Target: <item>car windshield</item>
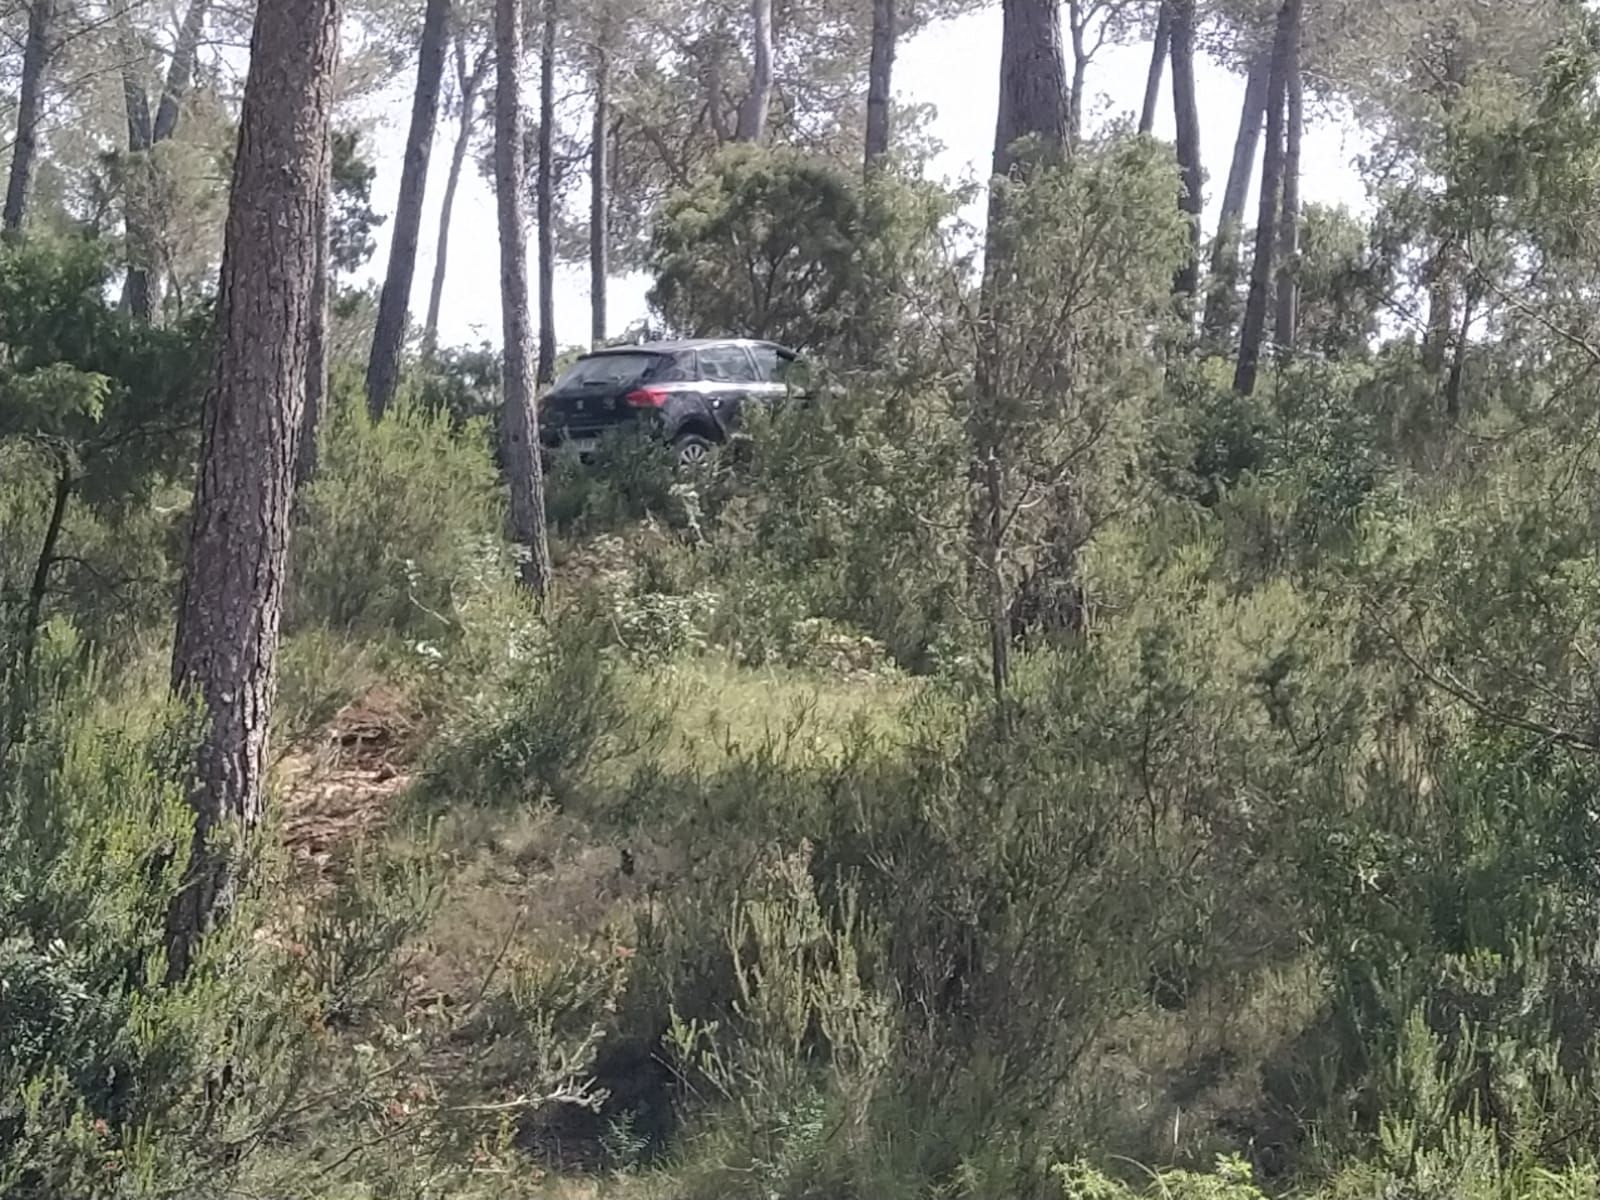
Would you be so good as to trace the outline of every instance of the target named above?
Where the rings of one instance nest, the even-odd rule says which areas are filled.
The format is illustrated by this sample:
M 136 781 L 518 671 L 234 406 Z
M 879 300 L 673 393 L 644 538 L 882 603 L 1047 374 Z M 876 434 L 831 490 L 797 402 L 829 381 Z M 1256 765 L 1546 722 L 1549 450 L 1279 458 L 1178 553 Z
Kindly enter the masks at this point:
M 636 381 L 660 361 L 660 356 L 649 353 L 617 353 L 597 355 L 579 360 L 556 383 L 555 390 L 560 391 L 607 386 L 619 386 Z

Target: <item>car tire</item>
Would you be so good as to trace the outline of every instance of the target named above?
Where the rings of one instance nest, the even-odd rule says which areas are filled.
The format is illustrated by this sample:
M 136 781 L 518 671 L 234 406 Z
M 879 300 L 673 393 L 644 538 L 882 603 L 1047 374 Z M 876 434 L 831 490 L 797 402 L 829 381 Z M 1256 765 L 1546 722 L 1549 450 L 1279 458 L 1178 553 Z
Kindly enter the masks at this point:
M 695 470 L 705 465 L 714 449 L 713 443 L 701 435 L 694 433 L 687 433 L 679 435 L 671 444 L 677 468 L 684 470 Z

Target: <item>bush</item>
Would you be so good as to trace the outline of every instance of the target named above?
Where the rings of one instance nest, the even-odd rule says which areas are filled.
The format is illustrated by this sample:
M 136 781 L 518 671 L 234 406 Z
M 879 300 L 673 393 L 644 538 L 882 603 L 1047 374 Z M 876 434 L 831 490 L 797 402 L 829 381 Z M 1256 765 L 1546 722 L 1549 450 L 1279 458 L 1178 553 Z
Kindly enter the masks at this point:
M 336 387 L 323 435 L 318 476 L 303 494 L 292 542 L 286 627 L 289 632 L 315 625 L 384 636 L 436 639 L 454 634 L 459 593 L 489 577 L 510 575 L 502 539 L 500 490 L 482 428 L 471 423 L 458 428 L 448 415 L 401 406 L 373 424 L 352 380 L 346 378 Z

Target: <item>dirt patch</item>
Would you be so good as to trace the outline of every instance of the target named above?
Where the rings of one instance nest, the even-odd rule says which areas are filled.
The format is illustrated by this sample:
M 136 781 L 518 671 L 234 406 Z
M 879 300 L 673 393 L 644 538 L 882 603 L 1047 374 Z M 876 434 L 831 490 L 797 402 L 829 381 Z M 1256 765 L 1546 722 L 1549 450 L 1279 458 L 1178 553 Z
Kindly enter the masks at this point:
M 418 719 L 403 693 L 382 684 L 341 710 L 315 742 L 288 755 L 282 766 L 285 782 L 283 838 L 295 875 L 313 889 L 332 883 L 340 861 L 351 849 L 382 830 L 397 796 L 409 786 L 420 733 Z

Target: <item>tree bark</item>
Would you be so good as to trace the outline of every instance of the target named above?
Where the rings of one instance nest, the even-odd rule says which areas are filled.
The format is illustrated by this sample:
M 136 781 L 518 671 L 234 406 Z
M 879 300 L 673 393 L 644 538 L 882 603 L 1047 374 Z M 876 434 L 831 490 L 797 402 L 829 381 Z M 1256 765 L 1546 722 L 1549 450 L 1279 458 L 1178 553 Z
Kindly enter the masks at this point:
M 456 138 L 442 203 L 435 261 L 424 333 L 424 352 L 430 355 L 436 350 L 449 253 L 454 206 L 476 119 L 476 105 L 489 59 L 487 50 L 468 72 L 466 65 L 465 45 L 458 37 L 455 50 L 461 109 Z
M 1271 54 L 1269 50 L 1258 55 L 1251 63 L 1247 77 L 1244 100 L 1229 173 L 1225 187 L 1217 232 L 1213 247 L 1203 328 L 1208 339 L 1222 341 L 1236 313 L 1235 289 L 1238 269 L 1238 256 L 1245 209 L 1248 199 L 1265 118 L 1271 71 Z
M 524 207 L 524 124 L 520 93 L 521 37 L 518 14 L 520 0 L 495 0 L 496 65 L 495 132 L 495 168 L 499 234 L 503 333 L 503 397 L 502 438 L 514 539 L 521 548 L 520 579 L 536 595 L 544 595 L 551 573 L 545 521 L 532 350 L 533 334 L 528 291 Z
M 1304 116 L 1303 83 L 1301 67 L 1302 0 L 1293 0 L 1293 27 L 1285 71 L 1285 138 L 1278 246 L 1278 267 L 1274 340 L 1279 349 L 1289 351 L 1295 347 L 1297 338 L 1299 289 L 1297 277 L 1300 231 L 1300 167 Z
M 553 382 L 555 356 L 554 277 L 555 264 L 554 239 L 554 136 L 555 114 L 554 91 L 556 63 L 557 0 L 543 0 L 543 18 L 540 63 L 541 71 L 537 177 L 538 271 L 539 328 L 536 382 L 542 386 Z
M 123 90 L 129 132 L 126 213 L 125 219 L 128 244 L 128 271 L 124 288 L 124 303 L 134 317 L 146 323 L 153 319 L 158 288 L 152 276 L 158 240 L 156 212 L 157 175 L 151 156 L 155 146 L 172 139 L 177 131 L 183 102 L 191 87 L 211 0 L 191 0 L 170 60 L 154 117 L 145 90 L 132 73 L 134 35 L 125 24 L 121 35 L 124 43 Z M 127 13 L 124 7 L 118 13 L 125 22 Z
M 21 82 L 17 105 L 16 131 L 0 230 L 9 234 L 20 232 L 25 218 L 37 152 L 37 138 L 42 106 L 44 81 L 52 53 L 57 0 L 34 0 L 29 10 L 28 32 L 24 48 Z
M 609 62 L 607 51 L 603 47 L 597 51 L 595 70 L 595 102 L 593 120 L 590 179 L 591 204 L 590 213 L 590 278 L 591 344 L 595 349 L 605 344 L 607 336 L 607 311 L 609 264 L 609 147 L 610 125 Z
M 267 736 L 273 699 L 295 456 L 303 412 L 317 247 L 316 229 L 332 108 L 342 0 L 275 0 L 258 8 L 242 109 L 218 298 L 219 343 L 214 380 L 203 407 L 200 467 L 179 605 L 173 660 L 173 688 L 178 697 L 199 703 L 207 720 L 197 753 L 192 802 L 197 817 L 186 885 L 168 913 L 168 972 L 172 979 L 187 973 L 200 936 L 231 904 L 236 869 L 212 838 L 224 822 L 251 829 L 263 815 Z
M 432 147 L 435 133 L 448 35 L 449 0 L 427 0 L 418 61 L 418 71 L 385 279 L 380 298 L 366 381 L 368 410 L 374 420 L 381 419 L 393 401 L 398 386 Z
M 1037 137 L 1047 152 L 1061 153 L 1068 145 L 1067 81 L 1059 9 L 1051 0 L 1002 0 L 1003 34 L 996 135 L 993 158 L 993 175 L 1008 176 L 1017 165 L 1016 146 L 1022 138 Z
M 1179 204 L 1189 221 L 1190 253 L 1174 281 L 1174 290 L 1180 296 L 1193 298 L 1198 292 L 1204 177 L 1194 68 L 1195 0 L 1172 0 L 1170 45 L 1177 154 L 1183 189 Z
M 331 130 L 323 151 L 322 175 L 314 226 L 316 259 L 311 298 L 311 318 L 307 348 L 306 395 L 297 448 L 295 479 L 297 490 L 309 485 L 315 477 L 318 468 L 319 436 L 325 408 L 329 382 L 328 329 L 331 262 L 332 139 Z
M 1084 10 L 1084 0 L 1068 0 L 1068 30 L 1071 46 L 1073 62 L 1068 94 L 1067 140 L 1069 145 L 1076 147 L 1081 141 L 1084 116 L 1084 94 L 1090 57 L 1086 42 L 1088 17 Z
M 176 131 L 183 101 L 191 88 L 200 43 L 211 0 L 191 0 L 173 54 L 155 117 L 151 141 L 158 143 L 172 138 Z
M 750 89 L 739 111 L 735 140 L 743 142 L 756 143 L 761 141 L 765 133 L 773 86 L 773 0 L 751 0 L 753 59 Z
M 1004 190 L 999 181 L 1024 178 L 1039 155 L 1056 159 L 1067 153 L 1069 130 L 1066 75 L 1059 7 L 1055 0 L 1002 0 L 1003 22 L 998 107 L 978 335 L 972 402 L 966 424 L 971 509 L 969 519 L 970 592 L 980 600 L 990 638 L 992 684 L 1000 730 L 1004 731 L 1009 675 L 1009 587 L 1005 572 L 1006 510 L 1010 502 L 1008 465 L 1002 458 L 1003 421 L 997 412 L 1000 384 L 999 305 L 1007 286 L 1008 265 L 1021 250 L 1005 236 L 1003 216 Z M 1019 148 L 1026 138 L 1034 143 L 1024 157 Z
M 1297 17 L 1298 0 L 1285 0 L 1278 14 L 1269 87 L 1260 199 L 1250 286 L 1242 325 L 1234 383 L 1235 391 L 1244 396 L 1253 393 L 1257 381 L 1260 356 L 1266 332 L 1274 277 L 1278 219 L 1284 167 L 1284 115 L 1291 36 Z
M 51 510 L 28 594 L 21 632 L 21 642 L 16 661 L 19 673 L 25 681 L 30 677 L 51 574 L 57 562 L 57 552 L 69 504 L 77 485 L 77 478 L 70 456 L 63 451 L 58 458 Z
M 1139 133 L 1152 134 L 1156 118 L 1164 70 L 1170 47 L 1171 15 L 1169 0 L 1162 0 L 1158 13 L 1139 124 Z
M 865 140 L 865 170 L 868 175 L 889 155 L 891 135 L 893 69 L 896 55 L 898 35 L 898 18 L 896 0 L 873 0 L 873 15 L 869 67 Z

